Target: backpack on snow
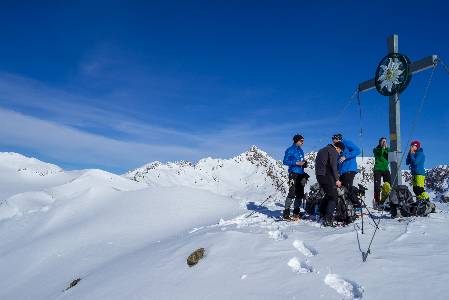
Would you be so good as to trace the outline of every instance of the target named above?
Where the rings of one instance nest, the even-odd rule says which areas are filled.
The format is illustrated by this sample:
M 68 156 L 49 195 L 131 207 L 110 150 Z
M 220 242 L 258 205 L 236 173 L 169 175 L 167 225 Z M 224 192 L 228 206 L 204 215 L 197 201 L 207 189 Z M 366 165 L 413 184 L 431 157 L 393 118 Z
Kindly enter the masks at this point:
M 320 211 L 316 212 L 316 207 L 318 207 L 318 211 L 321 204 L 321 200 L 324 198 L 325 194 L 323 190 L 322 190 L 317 182 L 310 187 L 310 192 L 306 195 L 304 203 L 304 208 L 307 214 L 309 215 L 313 215 L 316 213 L 320 214 L 319 213 L 319 212 Z
M 338 194 L 335 215 L 335 220 L 342 223 L 347 224 L 352 223 L 357 217 L 355 213 L 354 206 L 352 199 L 355 195 L 350 195 L 350 193 L 346 187 L 341 187 L 337 189 Z
M 406 185 L 398 185 L 398 187 L 392 190 L 389 195 L 390 209 L 391 216 L 394 218 L 398 215 L 398 211 L 403 217 L 416 216 L 426 216 L 430 213 L 435 211 L 435 204 L 429 200 L 419 199 L 415 199 L 410 191 Z
M 349 191 L 344 187 L 342 187 L 337 189 L 338 194 L 335 215 L 335 220 L 343 223 L 348 224 L 354 221 L 357 217 L 354 211 L 354 208 L 361 207 L 361 203 L 360 198 L 362 194 L 359 188 L 353 187 Z M 321 189 L 318 183 L 316 183 L 310 187 L 310 191 L 305 198 L 304 209 L 308 215 L 314 215 L 315 213 L 316 206 L 320 207 L 321 201 L 325 195 L 324 191 Z
M 359 184 L 359 187 L 351 186 L 347 191 L 347 196 L 348 198 L 351 202 L 354 208 L 361 208 L 362 206 L 362 198 L 365 194 L 366 188 L 363 186 Z

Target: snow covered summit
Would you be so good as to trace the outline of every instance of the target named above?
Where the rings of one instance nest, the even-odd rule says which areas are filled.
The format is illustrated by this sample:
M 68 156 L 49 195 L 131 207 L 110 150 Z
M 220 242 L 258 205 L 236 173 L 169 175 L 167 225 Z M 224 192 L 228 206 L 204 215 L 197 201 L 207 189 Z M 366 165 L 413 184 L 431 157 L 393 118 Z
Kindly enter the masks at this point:
M 31 174 L 35 174 L 40 176 L 53 175 L 63 171 L 61 168 L 55 165 L 43 162 L 35 158 L 27 157 L 17 153 L 9 152 L 0 152 L 0 168 L 6 170 L 15 170 L 19 172 Z

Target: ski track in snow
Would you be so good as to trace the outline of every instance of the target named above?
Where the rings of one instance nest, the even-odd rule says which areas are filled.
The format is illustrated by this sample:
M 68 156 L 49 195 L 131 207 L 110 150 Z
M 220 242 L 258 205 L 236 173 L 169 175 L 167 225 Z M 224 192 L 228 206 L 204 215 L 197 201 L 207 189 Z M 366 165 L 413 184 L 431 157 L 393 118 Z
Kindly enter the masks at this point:
M 344 296 L 344 299 L 361 299 L 363 295 L 363 288 L 356 283 L 349 280 L 345 279 L 340 276 L 336 274 L 327 274 L 324 280 L 325 284 L 326 284 L 333 289 L 340 295 Z

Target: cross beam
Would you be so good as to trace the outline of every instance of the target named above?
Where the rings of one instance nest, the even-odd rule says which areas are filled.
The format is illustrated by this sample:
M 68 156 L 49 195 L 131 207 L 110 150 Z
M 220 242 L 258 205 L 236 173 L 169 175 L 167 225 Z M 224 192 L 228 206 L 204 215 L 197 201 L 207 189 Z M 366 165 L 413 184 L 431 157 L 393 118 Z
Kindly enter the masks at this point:
M 397 93 L 389 97 L 389 120 L 390 144 L 392 152 L 389 156 L 389 160 L 391 168 L 392 179 L 393 179 L 392 184 L 395 188 L 398 184 L 402 184 L 402 176 L 400 166 L 401 147 L 400 130 L 400 103 L 399 94 Z M 412 74 L 418 73 L 436 65 L 438 60 L 438 55 L 431 55 L 415 62 L 410 65 L 410 70 Z M 387 38 L 387 45 L 388 53 L 398 53 L 398 35 L 395 34 Z M 371 79 L 363 82 L 358 85 L 358 92 L 364 92 L 375 88 L 375 79 Z
M 412 74 L 418 73 L 432 67 L 436 64 L 438 60 L 438 56 L 436 55 L 432 55 L 425 58 L 415 62 L 410 65 L 410 70 Z M 359 92 L 364 92 L 375 88 L 375 79 L 371 79 L 366 81 L 359 84 L 358 89 Z

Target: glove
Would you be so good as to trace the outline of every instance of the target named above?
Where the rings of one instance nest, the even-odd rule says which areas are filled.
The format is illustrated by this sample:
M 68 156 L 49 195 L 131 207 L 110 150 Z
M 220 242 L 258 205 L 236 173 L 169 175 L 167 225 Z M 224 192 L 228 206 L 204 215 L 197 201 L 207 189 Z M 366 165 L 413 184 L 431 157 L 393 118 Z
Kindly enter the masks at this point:
M 289 180 L 288 183 L 289 187 L 291 187 L 295 185 L 295 181 L 293 178 Z
M 306 172 L 305 174 L 304 172 L 303 177 L 300 182 L 301 185 L 304 186 L 307 184 L 308 178 L 310 177 Z

